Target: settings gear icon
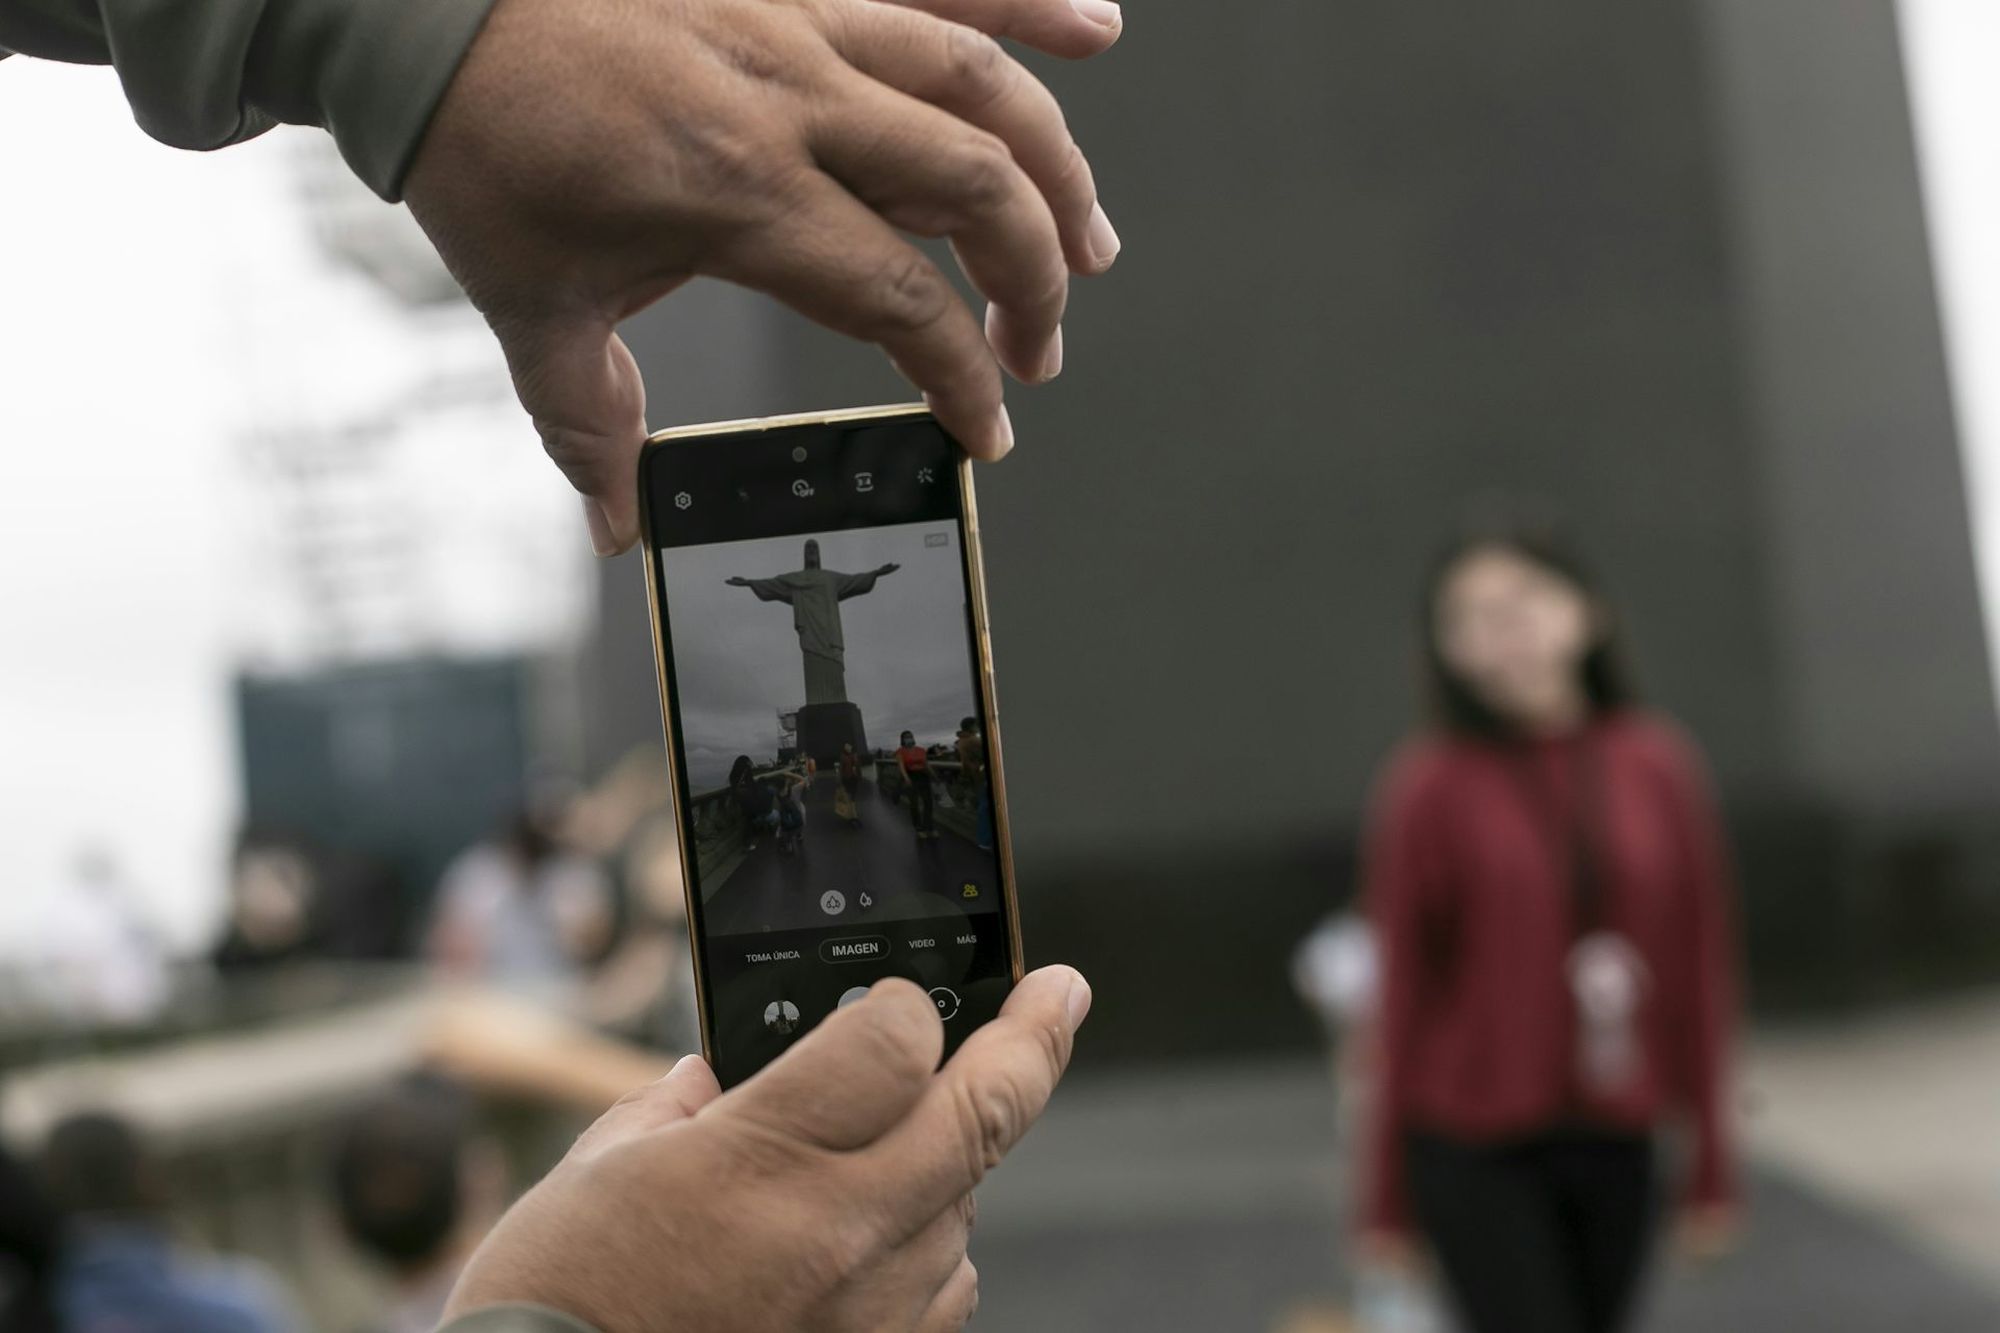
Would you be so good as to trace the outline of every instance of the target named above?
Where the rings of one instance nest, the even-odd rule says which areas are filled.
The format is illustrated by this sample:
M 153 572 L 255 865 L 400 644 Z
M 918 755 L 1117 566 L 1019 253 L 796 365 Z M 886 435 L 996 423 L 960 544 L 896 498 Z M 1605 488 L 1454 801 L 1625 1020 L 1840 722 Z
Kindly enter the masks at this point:
M 693 502 L 690 494 L 684 491 L 675 494 L 674 503 L 676 508 L 684 511 L 690 508 Z

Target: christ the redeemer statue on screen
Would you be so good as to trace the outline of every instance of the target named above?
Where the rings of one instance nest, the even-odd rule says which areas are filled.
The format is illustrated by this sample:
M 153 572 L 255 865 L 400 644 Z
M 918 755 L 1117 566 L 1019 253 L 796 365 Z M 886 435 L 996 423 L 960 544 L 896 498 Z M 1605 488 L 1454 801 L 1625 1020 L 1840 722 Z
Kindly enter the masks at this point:
M 844 642 L 839 602 L 872 591 L 877 579 L 897 571 L 901 566 L 891 562 L 867 573 L 849 574 L 822 569 L 818 542 L 810 539 L 804 545 L 804 568 L 768 579 L 728 578 L 727 585 L 748 588 L 759 600 L 790 603 L 803 658 L 807 705 L 847 703 L 844 674 Z

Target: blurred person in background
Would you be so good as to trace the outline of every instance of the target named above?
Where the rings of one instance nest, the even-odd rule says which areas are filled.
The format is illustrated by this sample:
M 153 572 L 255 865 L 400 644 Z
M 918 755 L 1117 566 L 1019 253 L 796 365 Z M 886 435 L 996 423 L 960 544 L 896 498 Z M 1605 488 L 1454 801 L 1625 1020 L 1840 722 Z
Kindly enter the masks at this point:
M 61 1252 L 61 1228 L 59 1218 L 33 1170 L 0 1145 L 0 1331 L 7 1333 L 55 1333 L 61 1326 L 57 1320 L 55 1290 Z
M 642 818 L 631 832 L 620 859 L 627 900 L 627 923 L 618 943 L 591 980 L 588 1017 L 607 1030 L 657 1050 L 682 1051 L 696 1047 L 700 1036 L 677 825 L 671 809 L 662 809 Z
M 774 780 L 780 851 L 788 855 L 796 855 L 802 848 L 806 817 L 803 798 L 809 780 L 803 775 L 789 771 L 778 773 Z
M 777 831 L 779 819 L 775 798 L 769 785 L 757 777 L 755 766 L 747 755 L 742 755 L 733 764 L 729 782 L 732 797 L 745 824 L 746 852 L 756 850 L 758 836 Z
M 1318 923 L 1293 952 L 1291 972 L 1294 989 L 1320 1021 L 1332 1055 L 1336 1136 L 1341 1144 L 1356 1142 L 1370 1105 L 1368 1066 L 1380 989 L 1374 933 L 1363 914 L 1350 902 Z M 1310 1307 L 1297 1312 L 1294 1321 L 1280 1326 L 1284 1333 L 1347 1333 L 1436 1333 L 1443 1321 L 1428 1286 L 1410 1265 L 1362 1262 L 1348 1271 L 1348 1310 Z
M 303 847 L 246 833 L 240 837 L 230 869 L 224 930 L 212 957 L 218 971 L 230 975 L 302 958 L 315 950 L 319 941 L 321 892 L 317 870 Z
M 427 952 L 449 977 L 488 983 L 504 990 L 564 992 L 576 988 L 586 964 L 596 959 L 608 942 L 611 926 L 610 892 L 603 874 L 592 861 L 569 850 L 558 839 L 556 818 L 547 811 L 526 807 L 511 816 L 499 837 L 467 849 L 448 867 L 440 883 Z
M 962 719 L 956 738 L 955 747 L 960 766 L 961 786 L 971 794 L 976 810 L 975 842 L 981 851 L 993 851 L 994 833 L 991 792 L 986 782 L 986 745 L 980 720 L 972 715 Z
M 1364 874 L 1382 969 L 1364 1219 L 1368 1251 L 1395 1260 L 1420 1237 L 1436 1257 L 1452 1300 L 1475 1333 L 1610 1333 L 1627 1325 L 1667 1194 L 1677 1195 L 1690 1244 L 1711 1249 L 1733 1228 L 1737 1198 L 1726 1105 L 1736 987 L 1732 893 L 1723 832 L 1694 746 L 1666 720 L 1637 709 L 1619 654 L 1614 618 L 1575 558 L 1546 527 L 1507 523 L 1461 537 L 1435 563 L 1422 595 L 1424 658 L 1437 724 L 1395 755 L 1379 785 Z M 1656 1139 L 1672 1123 L 1692 1130 L 1687 1181 L 1668 1182 Z
M 319 959 L 384 959 L 410 956 L 408 897 L 401 877 L 382 862 L 364 854 L 327 848 L 295 834 L 252 826 L 239 832 L 228 873 L 226 917 L 210 959 L 220 973 L 233 978 Z
M 450 1292 L 466 1259 L 504 1209 L 508 1190 L 505 1158 L 498 1141 L 480 1132 L 472 1099 L 462 1090 L 440 1079 L 418 1078 L 399 1084 L 354 1113 L 339 1132 L 333 1153 L 332 1184 L 342 1228 L 362 1253 L 388 1270 L 394 1287 L 391 1303 L 367 1333 L 431 1333 L 441 1321 Z
M 40 1168 L 50 1196 L 66 1221 L 65 1247 L 56 1287 L 62 1327 L 70 1333 L 283 1333 L 302 1328 L 274 1275 L 249 1261 L 200 1259 L 179 1251 L 165 1221 L 168 1202 L 162 1173 L 133 1126 L 116 1116 L 95 1112 L 73 1115 L 54 1126 L 43 1149 Z
M 851 742 L 843 742 L 837 765 L 837 788 L 834 807 L 836 816 L 851 827 L 859 827 L 861 820 L 857 799 L 861 780 L 861 758 Z
M 923 839 L 935 838 L 935 801 L 930 764 L 930 751 L 916 744 L 913 733 L 904 730 L 896 754 L 899 771 L 909 792 L 910 811 L 916 838 Z
M 154 1017 L 167 1003 L 172 987 L 166 945 L 140 908 L 143 895 L 120 868 L 114 855 L 102 844 L 90 843 L 79 849 L 67 880 L 48 901 L 37 926 L 35 953 L 40 983 L 48 992 L 39 999 L 62 1023 L 135 1027 Z

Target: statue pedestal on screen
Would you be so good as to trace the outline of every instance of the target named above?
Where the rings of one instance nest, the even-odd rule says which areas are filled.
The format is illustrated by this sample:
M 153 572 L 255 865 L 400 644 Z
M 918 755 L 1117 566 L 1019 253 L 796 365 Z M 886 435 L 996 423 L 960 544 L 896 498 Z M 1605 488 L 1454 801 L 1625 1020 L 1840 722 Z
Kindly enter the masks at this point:
M 851 702 L 810 703 L 802 707 L 797 713 L 797 744 L 800 751 L 812 757 L 823 772 L 831 770 L 838 760 L 843 744 L 852 744 L 857 754 L 865 757 L 869 754 L 861 710 Z

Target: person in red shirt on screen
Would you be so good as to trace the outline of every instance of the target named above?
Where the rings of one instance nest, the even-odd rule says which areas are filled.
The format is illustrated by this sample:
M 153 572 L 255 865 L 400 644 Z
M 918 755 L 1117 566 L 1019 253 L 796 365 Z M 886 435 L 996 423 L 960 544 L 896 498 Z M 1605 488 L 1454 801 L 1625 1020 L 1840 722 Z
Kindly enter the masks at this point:
M 1673 1123 L 1691 1131 L 1690 1173 L 1677 1187 L 1689 1244 L 1713 1248 L 1734 1229 L 1736 1186 L 1725 1107 L 1736 990 L 1731 879 L 1720 824 L 1695 747 L 1671 722 L 1635 707 L 1617 650 L 1613 618 L 1577 562 L 1548 531 L 1521 526 L 1462 537 L 1434 566 L 1423 601 L 1425 654 L 1437 725 L 1402 746 L 1379 781 L 1363 876 L 1382 966 L 1363 1233 L 1377 1256 L 1403 1258 L 1420 1238 L 1437 1258 L 1450 1297 L 1474 1333 L 1613 1333 L 1629 1320 L 1667 1190 L 1656 1138 Z
M 938 836 L 935 825 L 935 801 L 928 750 L 916 744 L 912 731 L 903 731 L 896 757 L 906 785 L 916 836 L 921 839 L 933 839 Z

